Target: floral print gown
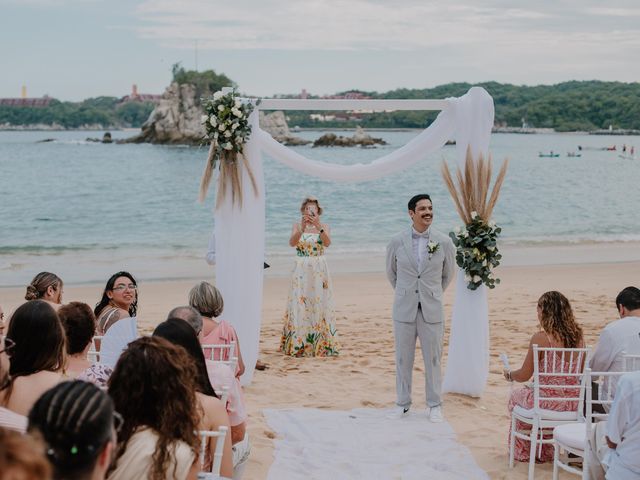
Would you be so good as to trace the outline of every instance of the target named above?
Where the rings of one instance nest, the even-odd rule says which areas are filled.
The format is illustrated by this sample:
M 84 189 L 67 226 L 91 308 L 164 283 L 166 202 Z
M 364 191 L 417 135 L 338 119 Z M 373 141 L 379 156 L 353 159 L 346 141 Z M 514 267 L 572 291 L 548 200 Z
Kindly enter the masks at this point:
M 285 354 L 298 357 L 305 356 L 330 356 L 338 354 L 337 334 L 335 326 L 334 310 L 332 296 L 332 285 L 320 235 L 316 233 L 303 233 L 296 247 L 297 254 L 291 277 L 287 308 L 284 317 L 284 323 L 280 349 Z

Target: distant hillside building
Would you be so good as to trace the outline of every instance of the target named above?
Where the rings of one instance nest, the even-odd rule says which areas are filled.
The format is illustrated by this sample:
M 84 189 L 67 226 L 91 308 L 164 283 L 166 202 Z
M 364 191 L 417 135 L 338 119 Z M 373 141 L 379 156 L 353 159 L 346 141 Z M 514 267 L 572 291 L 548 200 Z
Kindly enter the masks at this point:
M 159 103 L 163 95 L 157 94 L 150 94 L 138 93 L 137 85 L 133 83 L 131 94 L 126 96 L 122 97 L 120 103 L 136 102 L 148 102 Z
M 0 106 L 21 107 L 28 107 L 39 108 L 46 107 L 51 103 L 52 97 L 45 96 L 41 98 L 0 98 Z

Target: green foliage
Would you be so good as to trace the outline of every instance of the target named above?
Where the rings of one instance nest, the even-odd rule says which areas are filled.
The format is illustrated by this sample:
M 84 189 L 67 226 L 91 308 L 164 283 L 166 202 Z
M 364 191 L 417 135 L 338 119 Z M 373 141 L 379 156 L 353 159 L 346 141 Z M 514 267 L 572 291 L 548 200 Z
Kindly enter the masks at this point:
M 0 106 L 0 124 L 7 123 L 13 125 L 34 125 L 38 124 L 51 125 L 58 125 L 65 128 L 80 128 L 86 126 L 100 126 L 101 128 L 138 127 L 147 119 L 154 107 L 152 102 L 131 102 L 119 105 L 120 99 L 113 97 L 98 97 L 84 100 L 83 102 L 61 102 L 53 99 L 48 106 L 40 108 Z
M 524 86 L 487 82 L 476 84 L 487 90 L 494 98 L 496 123 L 511 126 L 521 126 L 523 121 L 532 127 L 553 128 L 559 131 L 589 131 L 609 128 L 640 129 L 640 83 L 605 82 L 599 81 L 570 81 L 554 85 Z M 309 112 L 289 112 L 290 125 L 311 128 L 315 127 L 330 128 L 347 128 L 360 125 L 366 128 L 426 128 L 435 118 L 435 112 L 400 112 L 365 114 L 359 120 L 319 122 L 309 119 Z M 388 99 L 419 99 L 455 97 L 465 94 L 473 85 L 468 83 L 450 83 L 428 89 L 397 89 L 383 93 L 365 92 L 373 98 Z
M 225 87 L 229 87 L 236 88 L 236 84 L 224 74 L 218 74 L 213 70 L 208 70 L 200 72 L 192 70 L 185 70 L 178 62 L 172 66 L 172 74 L 173 82 L 180 84 L 193 84 L 196 88 L 196 97 L 199 101 L 202 97 L 208 96 Z
M 491 290 L 501 281 L 493 276 L 492 270 L 499 265 L 502 257 L 497 248 L 497 239 L 502 230 L 492 222 L 486 223 L 476 214 L 472 211 L 472 222 L 461 229 L 448 233 L 456 247 L 456 264 L 465 271 L 465 279 L 470 290 L 475 290 L 484 283 Z

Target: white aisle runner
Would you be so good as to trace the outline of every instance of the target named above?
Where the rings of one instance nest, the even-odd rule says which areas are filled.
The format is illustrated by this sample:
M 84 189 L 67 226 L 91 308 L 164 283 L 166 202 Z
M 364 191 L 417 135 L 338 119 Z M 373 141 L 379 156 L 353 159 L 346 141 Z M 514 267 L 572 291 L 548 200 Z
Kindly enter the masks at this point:
M 263 410 L 268 424 L 277 434 L 274 462 L 269 471 L 268 480 L 326 480 L 378 479 L 382 480 L 467 479 L 488 479 L 487 474 L 478 467 L 469 451 L 456 440 L 455 433 L 448 423 L 434 424 L 429 422 L 424 409 L 410 412 L 404 419 L 392 420 L 386 418 L 387 410 L 373 409 L 357 409 L 350 411 L 334 411 L 303 408 L 305 409 Z

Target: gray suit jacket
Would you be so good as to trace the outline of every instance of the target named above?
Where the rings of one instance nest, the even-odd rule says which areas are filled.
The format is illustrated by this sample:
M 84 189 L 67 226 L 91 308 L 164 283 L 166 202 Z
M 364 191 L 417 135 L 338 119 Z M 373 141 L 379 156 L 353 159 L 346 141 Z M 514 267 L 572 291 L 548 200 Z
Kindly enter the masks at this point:
M 415 322 L 419 302 L 427 323 L 440 323 L 444 321 L 442 294 L 453 278 L 455 270 L 455 247 L 451 239 L 444 234 L 432 228 L 430 232 L 430 241 L 440 243 L 439 249 L 429 258 L 425 258 L 420 272 L 413 250 L 412 229 L 410 227 L 393 237 L 387 248 L 386 265 L 386 270 L 388 278 L 395 291 L 393 310 L 393 320 L 398 322 L 409 323 Z

